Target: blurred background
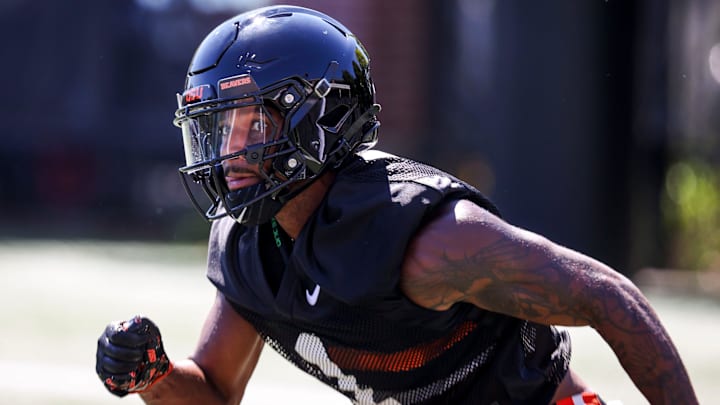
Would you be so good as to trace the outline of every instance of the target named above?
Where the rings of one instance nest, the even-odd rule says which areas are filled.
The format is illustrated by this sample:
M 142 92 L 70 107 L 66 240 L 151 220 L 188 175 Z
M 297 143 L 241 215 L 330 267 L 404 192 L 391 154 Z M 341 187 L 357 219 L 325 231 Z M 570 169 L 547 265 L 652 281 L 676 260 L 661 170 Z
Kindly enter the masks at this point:
M 338 18 L 360 38 L 369 52 L 381 111 L 382 129 L 378 148 L 434 164 L 474 184 L 498 204 L 507 220 L 602 260 L 637 281 L 664 308 L 680 308 L 710 316 L 720 314 L 720 174 L 720 3 L 712 0 L 586 0 L 551 0 L 540 2 L 512 0 L 305 0 L 283 2 L 317 9 Z M 7 125 L 0 142 L 0 283 L 6 304 L 0 311 L 7 327 L 30 327 L 40 343 L 48 331 L 37 324 L 52 318 L 59 302 L 73 297 L 99 313 L 77 312 L 93 319 L 87 351 L 115 310 L 102 311 L 102 299 L 128 293 L 124 288 L 78 297 L 113 280 L 122 286 L 118 262 L 149 269 L 195 266 L 190 272 L 198 284 L 204 284 L 202 263 L 208 227 L 186 198 L 176 170 L 184 160 L 179 131 L 170 124 L 187 67 L 196 46 L 218 23 L 241 11 L 278 2 L 266 0 L 108 0 L 36 1 L 1 0 L 0 9 L 2 94 L 0 116 Z M 0 341 L 0 373 L 19 359 L 11 344 L 28 338 L 18 331 L 16 340 Z M 166 295 L 180 276 L 169 271 L 159 275 Z M 79 261 L 94 253 L 104 260 L 90 265 L 86 273 L 76 269 Z M 47 314 L 31 312 L 37 296 L 48 298 Z M 138 293 L 139 311 L 155 302 Z M 75 282 L 57 284 L 63 275 L 75 274 Z M 720 358 L 718 348 L 704 357 Z

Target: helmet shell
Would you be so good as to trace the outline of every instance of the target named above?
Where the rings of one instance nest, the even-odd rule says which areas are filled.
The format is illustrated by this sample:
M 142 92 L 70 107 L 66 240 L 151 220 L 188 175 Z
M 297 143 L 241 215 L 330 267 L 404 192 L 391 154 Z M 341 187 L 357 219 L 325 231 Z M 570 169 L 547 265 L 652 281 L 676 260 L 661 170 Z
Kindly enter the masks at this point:
M 316 139 L 314 127 L 323 114 L 333 111 L 339 104 L 353 110 L 343 123 L 348 127 L 375 105 L 375 91 L 370 75 L 368 53 L 356 37 L 340 22 L 324 14 L 307 8 L 291 6 L 271 6 L 247 12 L 227 20 L 214 29 L 202 42 L 195 52 L 189 67 L 185 85 L 185 92 L 203 86 L 211 88 L 203 102 L 213 98 L 226 99 L 218 85 L 224 80 L 242 75 L 249 75 L 265 98 L 274 99 L 286 95 L 269 92 L 285 80 L 295 79 L 305 87 L 302 95 L 306 96 L 323 80 L 334 86 L 343 86 L 347 91 L 332 92 L 327 94 L 323 111 L 317 111 L 309 117 L 310 122 L 302 122 L 306 114 L 312 110 L 309 105 L 295 110 L 283 104 L 284 99 L 276 100 L 285 111 L 285 118 L 288 124 L 285 131 L 292 142 L 304 153 L 311 163 L 323 163 L 327 157 L 315 149 L 318 143 L 331 143 L 335 134 L 327 134 L 331 139 L 322 140 Z M 344 134 L 350 150 L 357 150 L 360 144 L 370 147 L 378 140 L 376 131 L 365 133 Z M 251 87 L 249 92 L 233 94 L 237 99 L 249 95 L 257 89 Z M 313 172 L 321 171 L 324 167 L 310 164 Z M 331 151 L 334 145 L 328 144 L 323 151 Z M 295 101 L 299 101 L 298 95 L 293 95 Z M 299 130 L 304 133 L 292 133 Z

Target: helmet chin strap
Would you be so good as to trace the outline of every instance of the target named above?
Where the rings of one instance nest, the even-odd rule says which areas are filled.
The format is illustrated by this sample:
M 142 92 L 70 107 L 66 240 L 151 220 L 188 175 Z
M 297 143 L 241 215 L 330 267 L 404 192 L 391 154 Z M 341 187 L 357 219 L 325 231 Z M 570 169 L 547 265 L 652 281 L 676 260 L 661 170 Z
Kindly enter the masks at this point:
M 282 203 L 270 197 L 266 197 L 253 204 L 245 207 L 236 218 L 233 214 L 233 218 L 239 223 L 248 226 L 257 226 L 268 222 L 279 212 L 283 205 Z

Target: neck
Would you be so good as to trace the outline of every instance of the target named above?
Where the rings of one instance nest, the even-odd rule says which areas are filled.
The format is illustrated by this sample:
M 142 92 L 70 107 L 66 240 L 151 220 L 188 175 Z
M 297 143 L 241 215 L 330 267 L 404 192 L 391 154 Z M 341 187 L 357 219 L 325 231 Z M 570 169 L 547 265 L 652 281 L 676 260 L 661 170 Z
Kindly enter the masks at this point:
M 317 208 L 327 192 L 335 177 L 334 172 L 325 172 L 304 190 L 285 204 L 275 217 L 278 223 L 289 236 L 295 240 L 307 221 Z

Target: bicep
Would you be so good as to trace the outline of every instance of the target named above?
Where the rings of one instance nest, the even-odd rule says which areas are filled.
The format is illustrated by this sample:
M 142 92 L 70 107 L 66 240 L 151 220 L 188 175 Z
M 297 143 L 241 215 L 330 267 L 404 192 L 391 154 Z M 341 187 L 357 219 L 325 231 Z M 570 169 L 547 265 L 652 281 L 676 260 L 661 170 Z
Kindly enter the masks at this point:
M 239 402 L 243 395 L 248 381 L 257 363 L 263 343 L 253 326 L 249 323 L 234 310 L 222 294 L 218 293 L 211 309 L 205 321 L 198 344 L 194 353 L 192 359 L 204 372 L 206 379 L 228 399 L 232 399 L 234 404 Z
M 468 201 L 461 201 L 453 204 L 423 230 L 412 242 L 403 271 L 402 287 L 406 294 L 420 305 L 438 310 L 447 308 L 457 302 L 468 302 L 484 309 L 540 323 L 577 326 L 591 324 L 599 305 L 604 305 L 600 298 L 602 290 L 618 283 L 623 278 L 604 265 L 579 253 L 557 245 L 538 235 L 515 227 Z

